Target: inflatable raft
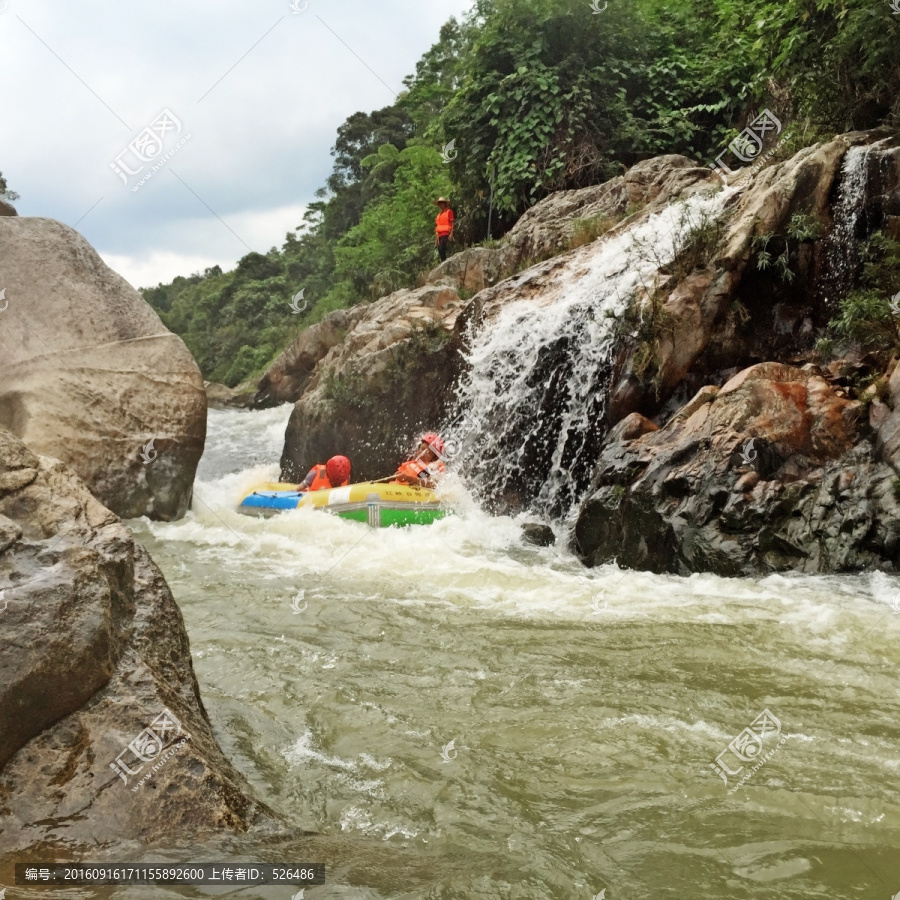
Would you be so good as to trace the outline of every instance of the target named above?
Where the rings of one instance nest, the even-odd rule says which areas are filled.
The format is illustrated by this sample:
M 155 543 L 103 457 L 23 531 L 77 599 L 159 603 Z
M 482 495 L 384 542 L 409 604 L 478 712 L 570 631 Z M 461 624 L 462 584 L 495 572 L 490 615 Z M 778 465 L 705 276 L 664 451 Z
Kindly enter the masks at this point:
M 261 484 L 245 497 L 239 507 L 241 513 L 260 516 L 270 516 L 289 510 L 305 507 L 320 509 L 343 518 L 366 523 L 373 527 L 403 526 L 413 524 L 429 524 L 448 515 L 451 509 L 440 502 L 434 491 L 420 487 L 380 482 L 365 482 L 327 490 L 299 492 L 296 485 L 273 483 Z

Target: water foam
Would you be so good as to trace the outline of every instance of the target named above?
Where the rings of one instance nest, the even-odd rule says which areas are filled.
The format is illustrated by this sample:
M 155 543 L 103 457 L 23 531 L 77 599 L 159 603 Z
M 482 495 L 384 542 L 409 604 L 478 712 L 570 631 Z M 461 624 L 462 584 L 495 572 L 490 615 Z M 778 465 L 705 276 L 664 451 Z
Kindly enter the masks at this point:
M 458 404 L 478 424 L 479 452 L 466 459 L 468 469 L 491 499 L 502 498 L 554 518 L 564 516 L 584 492 L 605 431 L 606 406 L 617 343 L 616 324 L 636 300 L 651 290 L 660 267 L 671 262 L 694 229 L 720 215 L 733 190 L 699 194 L 669 206 L 631 228 L 575 255 L 546 276 L 538 299 L 523 298 L 509 303 L 471 337 L 466 357 L 469 368 L 460 385 Z
M 828 272 L 825 279 L 826 302 L 834 302 L 841 299 L 849 291 L 860 262 L 858 241 L 861 216 L 866 206 L 868 164 L 870 147 L 849 147 L 842 162 L 838 195 L 833 210 L 834 225 L 826 245 Z

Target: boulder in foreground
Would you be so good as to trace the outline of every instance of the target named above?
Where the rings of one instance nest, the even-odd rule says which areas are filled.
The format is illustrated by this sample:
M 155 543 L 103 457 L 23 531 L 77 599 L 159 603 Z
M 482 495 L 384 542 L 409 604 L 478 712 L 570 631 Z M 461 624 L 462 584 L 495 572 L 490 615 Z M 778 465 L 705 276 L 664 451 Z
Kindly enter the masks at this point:
M 68 847 L 113 845 L 134 840 L 147 845 L 223 829 L 237 831 L 275 825 L 278 817 L 253 797 L 246 782 L 218 749 L 199 694 L 182 617 L 158 568 L 115 516 L 98 503 L 71 470 L 56 460 L 38 457 L 8 432 L 0 428 L 0 617 L 5 643 L 0 659 L 0 832 L 6 852 L 64 842 Z
M 181 339 L 167 330 L 147 302 L 120 276 L 110 270 L 81 235 L 59 222 L 41 218 L 0 217 L 0 289 L 5 289 L 6 308 L 0 314 L 0 422 L 38 454 L 55 457 L 72 466 L 95 496 L 123 519 L 140 516 L 168 520 L 182 516 L 189 506 L 196 467 L 203 452 L 206 426 L 206 397 L 201 372 Z

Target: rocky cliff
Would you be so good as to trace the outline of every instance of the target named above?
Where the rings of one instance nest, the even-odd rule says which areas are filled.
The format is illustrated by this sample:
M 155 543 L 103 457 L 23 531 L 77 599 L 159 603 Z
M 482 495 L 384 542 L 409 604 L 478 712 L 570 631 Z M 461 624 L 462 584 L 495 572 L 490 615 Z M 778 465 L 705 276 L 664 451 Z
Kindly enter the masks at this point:
M 819 573 L 895 567 L 900 562 L 897 417 L 900 406 L 896 373 L 897 325 L 885 322 L 885 340 L 864 352 L 857 346 L 844 346 L 845 358 L 834 359 L 816 346 L 844 296 L 862 282 L 861 242 L 877 231 L 896 238 L 900 197 L 900 139 L 881 131 L 845 135 L 827 144 L 811 147 L 761 173 L 735 198 L 729 219 L 702 268 L 662 284 L 657 315 L 666 323 L 654 337 L 650 380 L 635 373 L 635 347 L 622 349 L 612 400 L 611 423 L 624 418 L 606 439 L 574 531 L 575 545 L 590 565 L 612 560 L 653 571 L 747 574 L 790 569 Z M 783 270 L 778 274 L 761 266 L 760 247 L 778 246 Z M 797 221 L 820 226 L 802 233 Z
M 580 271 L 593 252 L 589 245 L 597 235 L 622 231 L 645 210 L 657 210 L 686 191 L 710 183 L 710 172 L 682 156 L 666 156 L 638 164 L 625 175 L 598 186 L 554 194 L 527 212 L 498 248 L 469 248 L 431 271 L 423 288 L 399 291 L 378 301 L 334 312 L 305 331 L 273 364 L 259 383 L 255 406 L 291 401 L 296 404 L 287 432 L 282 462 L 283 476 L 290 481 L 302 477 L 311 465 L 339 452 L 350 455 L 360 477 L 380 477 L 392 471 L 416 435 L 446 419 L 454 404 L 455 386 L 463 366 L 460 352 L 467 331 L 484 326 L 494 313 L 512 300 L 532 296 L 551 300 L 550 282 L 561 281 L 560 274 Z M 465 303 L 460 296 L 477 295 Z
M 276 825 L 278 817 L 252 797 L 249 787 L 218 749 L 199 695 L 181 615 L 159 570 L 114 514 L 100 504 L 67 466 L 55 460 L 37 456 L 8 432 L 0 428 L 0 625 L 5 643 L 0 659 L 0 838 L 7 853 L 31 846 L 64 843 L 71 849 L 137 841 L 146 845 L 223 829 L 238 831 Z
M 354 460 L 354 480 L 378 479 L 391 473 L 416 437 L 442 420 L 452 396 L 450 388 L 458 367 L 458 353 L 452 338 L 456 318 L 463 305 L 456 291 L 446 286 L 430 286 L 396 292 L 374 303 L 332 313 L 320 323 L 309 328 L 264 376 L 256 402 L 299 397 L 288 424 L 282 461 L 282 478 L 298 482 L 312 465 L 340 452 Z
M 876 430 L 870 426 L 865 405 L 835 388 L 827 372 L 809 364 L 802 369 L 776 363 L 762 363 L 741 372 L 721 387 L 705 387 L 661 428 L 635 412 L 620 422 L 607 438 L 596 470 L 592 493 L 581 509 L 574 532 L 577 543 L 589 565 L 617 560 L 621 566 L 684 574 L 702 570 L 731 576 L 788 570 L 822 573 L 884 567 L 900 559 L 900 494 L 896 470 L 875 455 Z
M 183 514 L 190 503 L 194 474 L 204 446 L 206 422 L 206 398 L 201 373 L 181 339 L 169 332 L 137 292 L 107 267 L 83 237 L 62 223 L 40 218 L 0 217 L 0 290 L 5 290 L 5 305 L 0 314 L 0 424 L 24 440 L 33 451 L 58 458 L 72 466 L 99 500 L 124 518 L 146 515 L 169 520 Z
M 410 436 L 410 409 L 426 415 L 415 422 L 456 430 L 462 413 L 477 436 L 450 434 L 479 451 L 459 459 L 469 481 L 490 507 L 578 520 L 572 541 L 589 565 L 610 560 L 661 571 L 762 572 L 789 568 L 821 572 L 893 567 L 897 561 L 895 488 L 900 441 L 900 406 L 893 375 L 899 347 L 897 321 L 880 323 L 885 342 L 825 349 L 830 324 L 841 312 L 841 302 L 872 270 L 867 241 L 900 239 L 900 136 L 883 129 L 847 134 L 778 159 L 726 189 L 709 169 L 681 156 L 647 160 L 606 184 L 551 196 L 529 211 L 499 245 L 465 250 L 433 270 L 423 291 L 447 290 L 470 299 L 438 317 L 450 337 L 445 366 L 424 364 L 429 354 L 410 343 L 412 331 L 401 313 L 410 291 L 343 314 L 300 340 L 263 385 L 263 395 L 277 378 L 288 387 L 277 397 L 297 401 L 286 439 L 284 467 L 292 478 L 331 452 L 348 452 L 345 436 L 363 423 L 348 445 L 367 475 L 383 474 L 388 448 Z M 406 351 L 405 371 L 430 371 L 435 381 L 399 404 L 398 380 L 386 391 L 380 366 L 387 348 Z

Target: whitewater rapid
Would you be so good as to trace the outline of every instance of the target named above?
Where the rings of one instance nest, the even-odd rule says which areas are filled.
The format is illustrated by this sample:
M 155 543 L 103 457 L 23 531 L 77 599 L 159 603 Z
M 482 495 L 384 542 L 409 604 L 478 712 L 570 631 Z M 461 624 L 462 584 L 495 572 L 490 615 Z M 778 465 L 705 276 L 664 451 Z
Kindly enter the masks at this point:
M 478 898 L 482 900 L 658 896 L 715 898 L 888 897 L 900 890 L 900 704 L 897 691 L 900 615 L 893 610 L 899 579 L 879 574 L 852 577 L 680 578 L 622 571 L 613 565 L 587 571 L 561 547 L 537 548 L 523 543 L 518 519 L 488 516 L 469 498 L 456 515 L 427 527 L 377 530 L 303 509 L 268 521 L 244 517 L 234 511 L 242 494 L 258 481 L 275 477 L 289 407 L 261 412 L 211 411 L 207 450 L 197 477 L 195 510 L 180 522 L 129 522 L 162 569 L 185 616 L 199 686 L 218 741 L 264 800 L 285 814 L 298 834 L 294 843 L 236 837 L 227 845 L 232 855 L 326 862 L 329 883 L 305 892 L 307 898 Z M 779 720 L 784 744 L 733 794 L 711 766 L 766 708 Z M 210 896 L 197 891 L 159 887 L 152 896 Z M 221 857 L 220 844 L 190 848 L 190 856 Z M 121 889 L 111 897 L 145 897 L 136 889 Z

